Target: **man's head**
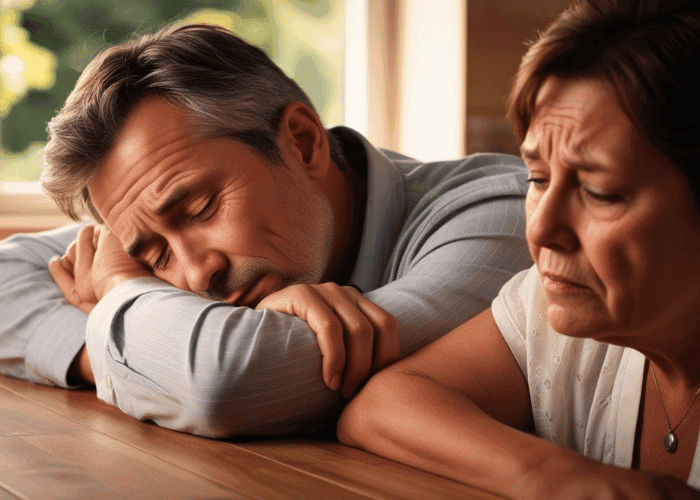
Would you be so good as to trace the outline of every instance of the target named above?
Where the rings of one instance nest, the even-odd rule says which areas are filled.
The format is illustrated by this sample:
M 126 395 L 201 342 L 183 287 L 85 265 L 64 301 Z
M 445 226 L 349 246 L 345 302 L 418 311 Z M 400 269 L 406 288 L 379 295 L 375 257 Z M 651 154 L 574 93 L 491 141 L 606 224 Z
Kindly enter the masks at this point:
M 270 293 L 295 283 L 318 283 L 328 275 L 334 237 L 334 218 L 326 187 L 336 170 L 331 164 L 322 128 L 314 112 L 302 103 L 289 104 L 282 112 L 276 146 L 282 164 L 273 166 L 246 143 L 228 137 L 200 138 L 194 134 L 182 107 L 161 96 L 150 96 L 132 110 L 102 163 L 100 173 L 89 183 L 88 192 L 96 210 L 130 255 L 151 267 L 155 275 L 182 289 L 238 305 L 253 306 Z
M 101 53 L 87 66 L 62 109 L 48 125 L 50 140 L 45 150 L 45 162 L 42 183 L 45 189 L 63 211 L 75 219 L 82 205 L 100 222 L 100 214 L 94 210 L 87 186 L 98 171 L 102 161 L 111 148 L 127 116 L 134 106 L 150 95 L 159 94 L 180 105 L 187 114 L 194 131 L 202 137 L 232 137 L 247 145 L 274 164 L 282 162 L 275 143 L 280 117 L 285 106 L 293 102 L 300 102 L 313 109 L 310 100 L 294 81 L 290 79 L 259 49 L 247 43 L 223 28 L 205 25 L 189 25 L 135 38 Z M 334 137 L 330 136 L 331 157 L 341 170 L 345 165 L 340 148 Z
M 341 154 L 334 154 L 334 136 L 327 133 L 305 94 L 261 52 L 223 29 L 205 26 L 192 26 L 147 36 L 106 51 L 88 66 L 60 113 L 48 126 L 52 137 L 45 154 L 44 186 L 65 212 L 75 217 L 78 205 L 83 204 L 117 236 L 129 254 L 151 266 L 155 275 L 185 290 L 242 305 L 254 305 L 269 293 L 297 282 L 315 283 L 332 279 L 347 242 L 348 222 L 344 211 L 353 195 L 347 176 L 338 168 Z

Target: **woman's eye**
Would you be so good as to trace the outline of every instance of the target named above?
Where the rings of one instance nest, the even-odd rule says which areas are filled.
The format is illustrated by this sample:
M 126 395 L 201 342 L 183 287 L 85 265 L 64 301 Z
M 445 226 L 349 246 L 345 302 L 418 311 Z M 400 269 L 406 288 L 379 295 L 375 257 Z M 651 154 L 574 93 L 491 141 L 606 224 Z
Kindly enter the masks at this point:
M 527 180 L 529 186 L 529 190 L 533 189 L 537 191 L 541 191 L 546 189 L 546 187 L 548 180 L 544 177 L 531 175 Z
M 529 184 L 540 185 L 544 184 L 546 181 L 544 178 L 531 176 L 532 177 L 528 177 L 527 181 Z
M 618 202 L 623 200 L 624 198 L 622 195 L 602 190 L 596 187 L 588 186 L 584 186 L 583 191 L 587 197 L 592 199 L 597 202 L 602 203 L 609 204 Z

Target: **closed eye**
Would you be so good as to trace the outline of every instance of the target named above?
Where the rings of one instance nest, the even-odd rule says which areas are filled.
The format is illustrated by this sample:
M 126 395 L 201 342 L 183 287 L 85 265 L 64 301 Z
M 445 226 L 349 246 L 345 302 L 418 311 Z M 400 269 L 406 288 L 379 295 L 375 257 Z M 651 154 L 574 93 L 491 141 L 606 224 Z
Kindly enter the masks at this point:
M 170 247 L 167 245 L 165 245 L 153 266 L 153 270 L 160 270 L 164 269 L 167 265 L 170 259 Z
M 192 222 L 196 222 L 205 220 L 212 216 L 215 211 L 215 205 L 216 197 L 211 197 L 207 203 L 197 214 L 193 215 L 190 219 Z
M 624 200 L 623 196 L 619 194 L 607 192 L 589 187 L 584 187 L 583 190 L 586 196 L 597 202 L 606 204 L 610 204 L 619 202 Z

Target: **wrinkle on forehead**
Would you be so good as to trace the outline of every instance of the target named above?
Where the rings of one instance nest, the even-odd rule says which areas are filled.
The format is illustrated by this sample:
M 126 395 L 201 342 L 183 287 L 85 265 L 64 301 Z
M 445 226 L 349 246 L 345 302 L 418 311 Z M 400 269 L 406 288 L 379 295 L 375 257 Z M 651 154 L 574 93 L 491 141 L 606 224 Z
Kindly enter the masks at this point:
M 185 152 L 179 145 L 187 140 L 182 139 L 173 144 L 163 146 L 155 152 L 146 156 L 139 158 L 134 162 L 116 160 L 117 164 L 110 162 L 106 163 L 104 170 L 108 168 L 109 172 L 96 180 L 95 184 L 99 183 L 105 185 L 107 196 L 98 201 L 100 211 L 105 211 L 105 215 L 115 210 L 123 211 L 125 206 L 132 204 L 142 193 L 148 193 L 153 190 L 146 189 L 155 182 L 155 189 L 151 196 L 157 196 L 162 188 L 157 187 L 164 184 L 166 180 L 160 178 L 175 174 L 168 172 L 170 168 L 184 160 Z
M 96 207 L 105 221 L 109 225 L 114 213 L 122 213 L 137 200 L 141 193 L 147 193 L 151 197 L 156 197 L 165 186 L 171 169 L 185 160 L 189 149 L 195 144 L 194 138 L 188 127 L 183 113 L 163 97 L 151 97 L 139 104 L 128 117 L 111 150 L 103 162 L 99 173 L 90 186 L 90 192 Z M 153 183 L 155 190 L 146 189 Z
M 148 227 L 157 226 L 162 216 L 157 210 L 165 200 L 167 196 L 191 186 L 198 177 L 197 173 L 189 169 L 176 167 L 163 172 L 161 176 L 156 177 L 143 187 L 137 186 L 129 191 L 129 195 L 112 210 L 110 219 L 114 226 L 113 230 L 118 235 L 124 234 L 123 242 L 128 242 L 134 239 Z M 132 199 L 132 203 L 127 203 L 127 199 Z
M 608 169 L 613 165 L 631 161 L 639 155 L 639 146 L 644 143 L 635 127 L 619 105 L 613 90 L 604 84 L 596 81 L 564 81 L 555 78 L 547 81 L 538 97 L 536 112 L 522 146 L 525 152 L 536 151 L 549 159 L 554 155 L 566 163 L 595 165 Z

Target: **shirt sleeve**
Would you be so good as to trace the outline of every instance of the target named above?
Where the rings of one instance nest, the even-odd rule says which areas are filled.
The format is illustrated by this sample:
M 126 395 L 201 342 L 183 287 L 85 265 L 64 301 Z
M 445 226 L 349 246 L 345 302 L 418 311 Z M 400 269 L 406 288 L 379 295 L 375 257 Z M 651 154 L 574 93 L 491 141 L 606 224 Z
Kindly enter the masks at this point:
M 108 293 L 91 312 L 87 327 L 86 340 L 99 398 L 138 418 L 151 420 L 164 427 L 211 437 L 251 434 L 261 435 L 312 431 L 334 421 L 343 403 L 339 395 L 325 387 L 321 375 L 322 360 L 314 332 L 301 319 L 269 310 L 259 311 L 204 299 L 154 278 L 138 278 L 121 284 Z M 433 340 L 485 309 L 501 287 L 514 273 L 531 265 L 524 238 L 524 182 L 509 173 L 506 177 L 488 176 L 488 180 L 463 183 L 455 179 L 455 188 L 423 209 L 396 249 L 398 256 L 393 274 L 388 271 L 387 284 L 366 293 L 367 297 L 393 314 L 399 322 L 401 356 Z
M 62 255 L 77 235 L 80 225 L 72 225 L 61 229 L 41 233 L 16 235 L 0 242 L 0 309 L 2 316 L 0 323 L 0 373 L 44 384 L 65 387 L 71 387 L 67 377 L 69 367 L 85 342 L 85 327 L 87 315 L 65 301 L 63 295 L 51 277 L 48 268 L 48 261 L 55 255 Z
M 321 375 L 321 357 L 315 335 L 305 322 L 296 317 L 268 310 L 256 310 L 208 300 L 176 288 L 155 278 L 138 278 L 121 284 L 109 292 L 92 311 L 88 320 L 86 340 L 99 398 L 140 419 L 151 420 L 164 427 L 210 437 L 220 437 L 249 434 L 264 435 L 318 430 L 335 419 L 341 404 L 339 396 L 324 385 Z
M 457 182 L 457 188 L 443 195 L 417 218 L 412 230 L 403 235 L 398 245 L 402 253 L 401 258 L 395 260 L 393 273 L 386 285 L 366 294 L 368 298 L 386 309 L 398 319 L 401 341 L 401 356 L 405 355 L 435 340 L 487 308 L 504 284 L 516 273 L 532 265 L 525 239 L 524 184 L 521 174 L 508 173 L 503 175 L 489 175 L 480 180 L 467 183 Z
M 540 304 L 536 304 L 538 296 L 537 291 L 539 277 L 536 266 L 533 265 L 530 269 L 519 273 L 506 283 L 492 303 L 492 313 L 495 321 L 505 340 L 518 363 L 524 376 L 528 377 L 528 331 L 532 326 L 533 322 L 531 318 L 534 315 L 546 319 L 546 304 Z M 545 305 L 545 308 L 534 308 Z M 541 326 L 546 328 L 546 323 Z
M 516 273 L 532 264 L 525 242 L 523 228 L 517 226 L 524 221 L 522 197 L 488 199 L 456 214 L 440 224 L 423 243 L 418 254 L 402 265 L 401 276 L 382 287 L 366 294 L 369 299 L 383 307 L 397 318 L 401 335 L 401 357 L 437 339 L 487 308 L 502 286 Z

